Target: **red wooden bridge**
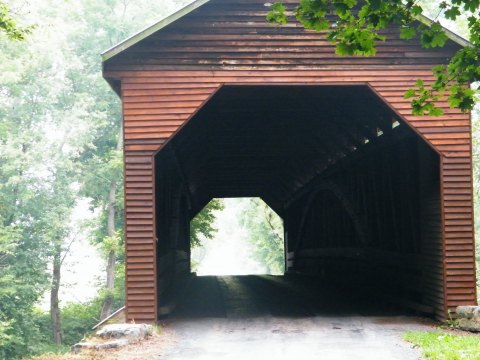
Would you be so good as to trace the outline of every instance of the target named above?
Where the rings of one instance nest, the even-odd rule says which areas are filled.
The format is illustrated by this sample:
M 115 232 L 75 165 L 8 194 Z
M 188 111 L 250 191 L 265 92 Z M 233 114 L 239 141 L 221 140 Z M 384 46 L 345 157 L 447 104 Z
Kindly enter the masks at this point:
M 360 284 L 373 291 L 382 299 L 442 319 L 457 306 L 476 303 L 476 286 L 473 230 L 471 132 L 470 116 L 441 102 L 445 112 L 441 117 L 413 116 L 410 103 L 402 95 L 419 78 L 432 81 L 432 66 L 445 63 L 466 42 L 453 34 L 445 47 L 440 49 L 422 49 L 418 40 L 400 40 L 397 29 L 386 29 L 387 41 L 379 44 L 376 57 L 338 57 L 323 34 L 306 30 L 294 21 L 282 27 L 267 24 L 265 17 L 269 9 L 260 0 L 199 0 L 104 53 L 104 76 L 122 98 L 124 119 L 127 316 L 130 320 L 155 322 L 182 285 L 189 271 L 189 221 L 214 197 L 262 197 L 284 220 L 287 271 L 292 273 L 313 274 L 330 284 Z M 291 7 L 296 1 L 285 1 Z

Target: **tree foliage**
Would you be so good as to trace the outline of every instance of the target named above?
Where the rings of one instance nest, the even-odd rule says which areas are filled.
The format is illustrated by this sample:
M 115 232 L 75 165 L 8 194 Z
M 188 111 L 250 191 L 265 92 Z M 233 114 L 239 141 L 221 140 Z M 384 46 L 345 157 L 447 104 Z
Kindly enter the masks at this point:
M 284 247 L 283 224 L 282 220 L 265 202 L 258 198 L 247 198 L 248 203 L 243 208 L 243 213 L 240 220 L 241 224 L 246 230 L 247 236 L 253 250 L 253 257 L 261 264 L 265 267 L 267 273 L 276 274 L 283 274 L 284 270 Z
M 8 6 L 4 1 L 0 1 L 0 33 L 5 33 L 7 37 L 13 40 L 24 40 L 29 33 L 31 33 L 32 27 L 27 27 L 23 28 L 19 26 L 16 19 L 12 15 Z
M 398 27 L 401 38 L 406 40 L 417 37 L 425 48 L 443 47 L 449 38 L 437 18 L 431 22 L 421 17 L 424 10 L 419 1 L 405 0 L 301 0 L 299 5 L 291 9 L 280 3 L 274 3 L 266 19 L 270 22 L 282 25 L 287 23 L 291 13 L 307 29 L 325 32 L 326 38 L 335 45 L 337 54 L 343 56 L 375 56 L 378 41 L 385 41 L 386 37 L 380 32 L 389 26 L 394 25 Z M 436 66 L 433 70 L 435 81 L 431 84 L 426 84 L 421 79 L 405 94 L 405 98 L 412 98 L 413 114 L 441 115 L 444 111 L 436 105 L 446 91 L 450 106 L 465 111 L 472 110 L 475 102 L 475 96 L 478 91 L 478 84 L 471 88 L 471 84 L 480 81 L 480 19 L 479 14 L 480 0 L 447 0 L 438 2 L 439 13 L 437 17 L 442 14 L 446 19 L 454 21 L 463 16 L 467 17 L 470 44 L 453 55 L 448 64 Z
M 35 259 L 30 260 L 29 251 L 41 251 L 41 247 L 36 248 L 22 237 L 22 231 L 3 227 L 0 223 L 0 359 L 13 359 L 28 354 L 35 346 L 39 337 L 39 332 L 32 323 L 33 309 L 32 305 L 38 298 L 42 289 L 47 285 L 41 262 Z
M 3 262 L 0 272 L 2 291 L 0 302 L 0 321 L 5 324 L 0 331 L 4 334 L 1 350 L 6 357 L 13 359 L 33 351 L 36 331 L 31 319 L 34 306 L 50 281 L 47 266 L 56 250 L 61 249 L 69 227 L 68 220 L 73 206 L 75 189 L 71 186 L 79 145 L 86 134 L 78 129 L 78 105 L 62 96 L 71 84 L 53 84 L 45 79 L 58 79 L 57 69 L 50 64 L 48 51 L 35 45 L 33 33 L 31 41 L 12 44 L 7 38 L 1 38 L 0 85 L 0 222 L 2 248 L 0 252 Z M 48 136 L 49 129 L 56 129 L 56 136 Z M 66 57 L 56 59 L 60 65 Z M 68 118 L 68 128 L 65 122 Z
M 193 218 L 190 224 L 190 243 L 191 247 L 196 247 L 201 245 L 203 239 L 211 239 L 215 234 L 217 230 L 214 225 L 215 218 L 216 212 L 220 211 L 224 209 L 223 203 L 221 199 L 213 199 Z

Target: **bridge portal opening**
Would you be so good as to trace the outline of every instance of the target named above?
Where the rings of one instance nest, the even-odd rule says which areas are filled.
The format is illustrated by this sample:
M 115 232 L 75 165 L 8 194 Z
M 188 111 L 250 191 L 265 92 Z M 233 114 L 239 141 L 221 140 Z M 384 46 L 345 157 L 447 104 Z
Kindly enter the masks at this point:
M 198 276 L 249 275 L 283 275 L 285 268 L 283 220 L 260 198 L 226 198 L 224 199 L 213 199 L 193 218 L 190 224 L 191 253 L 190 262 L 191 271 Z
M 441 236 L 442 222 L 440 207 L 439 154 L 367 85 L 223 86 L 162 148 L 155 156 L 155 170 L 157 257 L 157 286 L 160 314 L 189 281 L 191 272 L 190 221 L 214 198 L 259 197 L 284 220 L 285 265 L 286 282 L 278 286 L 287 290 L 292 283 L 304 290 L 312 289 L 312 283 L 321 284 L 317 293 L 323 299 L 335 289 L 348 289 L 352 294 L 364 293 L 368 303 L 396 304 L 401 309 L 442 317 L 444 288 L 442 260 L 443 249 Z M 277 297 L 265 291 L 268 285 L 260 285 L 255 293 L 263 299 Z M 355 303 L 355 296 L 342 296 L 343 301 Z M 293 292 L 308 297 L 310 292 L 297 289 Z M 325 303 L 316 298 L 308 303 Z M 301 279 L 308 275 L 308 283 Z

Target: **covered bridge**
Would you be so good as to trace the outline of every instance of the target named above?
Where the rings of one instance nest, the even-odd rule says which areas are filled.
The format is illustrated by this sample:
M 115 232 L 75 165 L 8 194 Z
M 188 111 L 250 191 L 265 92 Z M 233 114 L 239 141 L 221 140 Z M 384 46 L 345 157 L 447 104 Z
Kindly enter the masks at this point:
M 472 200 L 471 124 L 469 115 L 440 103 L 446 113 L 440 117 L 413 116 L 410 104 L 402 95 L 419 78 L 432 80 L 432 66 L 446 62 L 466 42 L 452 34 L 446 46 L 440 49 L 423 49 L 418 40 L 401 41 L 397 29 L 387 29 L 388 41 L 379 44 L 376 57 L 338 57 L 323 34 L 306 30 L 294 21 L 282 27 L 267 24 L 265 0 L 198 0 L 104 53 L 104 76 L 122 99 L 124 122 L 125 180 L 126 288 L 128 320 L 155 322 L 189 267 L 189 222 L 212 198 L 233 197 L 262 197 L 284 220 L 287 271 L 318 275 L 333 281 L 367 284 L 379 294 L 408 308 L 443 318 L 458 305 L 476 303 L 476 291 Z M 295 6 L 295 1 L 287 0 L 287 6 Z

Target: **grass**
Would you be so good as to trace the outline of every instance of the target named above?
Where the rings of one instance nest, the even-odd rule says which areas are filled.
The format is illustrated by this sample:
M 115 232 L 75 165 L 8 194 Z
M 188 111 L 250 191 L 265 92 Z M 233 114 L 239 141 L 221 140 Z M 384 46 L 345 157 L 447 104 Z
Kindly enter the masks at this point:
M 404 339 L 421 348 L 423 354 L 427 359 L 436 360 L 476 360 L 480 359 L 480 337 L 473 335 L 458 335 L 437 331 L 429 332 L 413 331 L 405 334 Z

